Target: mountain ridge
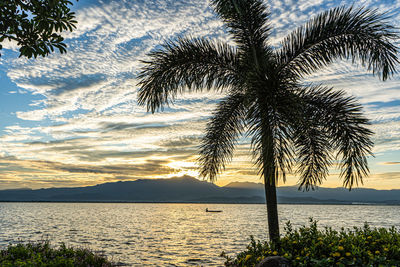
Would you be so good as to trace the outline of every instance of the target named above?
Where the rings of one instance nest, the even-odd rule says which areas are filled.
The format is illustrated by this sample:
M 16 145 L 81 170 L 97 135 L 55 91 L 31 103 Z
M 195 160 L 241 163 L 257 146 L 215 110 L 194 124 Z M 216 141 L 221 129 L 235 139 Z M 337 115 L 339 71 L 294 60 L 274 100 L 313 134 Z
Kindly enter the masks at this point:
M 34 201 L 57 202 L 155 202 L 212 203 L 265 203 L 264 187 L 262 183 L 240 182 L 233 182 L 221 187 L 206 181 L 202 181 L 190 176 L 184 176 L 165 179 L 140 179 L 133 181 L 125 181 L 111 182 L 90 186 L 69 188 L 23 189 L 0 190 L 0 201 Z M 318 187 L 316 191 L 303 192 L 297 190 L 297 186 L 277 187 L 278 203 L 319 204 L 350 204 L 355 203 L 366 204 L 370 203 L 375 204 L 396 205 L 400 204 L 400 190 L 383 190 L 356 188 L 350 192 L 343 188 L 328 188 Z

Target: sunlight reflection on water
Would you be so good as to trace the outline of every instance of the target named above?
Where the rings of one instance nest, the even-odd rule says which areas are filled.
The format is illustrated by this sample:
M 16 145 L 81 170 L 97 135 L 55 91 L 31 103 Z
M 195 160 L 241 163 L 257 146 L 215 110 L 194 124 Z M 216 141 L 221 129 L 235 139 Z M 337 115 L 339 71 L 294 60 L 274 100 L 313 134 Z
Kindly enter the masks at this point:
M 132 266 L 223 266 L 223 259 L 218 256 L 223 251 L 232 255 L 244 249 L 249 242 L 249 236 L 253 235 L 257 239 L 267 239 L 266 209 L 264 205 L 223 204 L 149 204 L 127 203 L 0 203 L 0 248 L 12 243 L 48 239 L 55 245 L 64 242 L 68 245 L 90 248 L 106 255 L 112 260 Z M 400 226 L 400 206 L 369 206 L 323 205 L 279 205 L 281 227 L 289 219 L 295 227 L 307 223 L 310 216 L 317 220 L 320 226 L 345 227 L 362 226 L 366 221 L 376 227 Z M 223 210 L 223 213 L 205 213 L 206 208 Z

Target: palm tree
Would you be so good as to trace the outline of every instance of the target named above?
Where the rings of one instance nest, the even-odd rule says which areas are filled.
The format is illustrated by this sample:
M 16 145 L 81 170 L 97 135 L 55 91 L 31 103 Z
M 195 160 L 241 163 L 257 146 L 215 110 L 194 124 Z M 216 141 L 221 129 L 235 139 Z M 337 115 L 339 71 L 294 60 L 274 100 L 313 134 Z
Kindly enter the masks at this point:
M 212 6 L 237 45 L 233 46 L 219 42 L 212 42 L 203 38 L 189 38 L 181 37 L 174 41 L 167 41 L 162 48 L 151 52 L 139 76 L 139 87 L 138 102 L 153 113 L 167 105 L 180 93 L 186 90 L 216 90 L 226 92 L 226 97 L 220 101 L 209 123 L 200 148 L 200 174 L 213 182 L 232 157 L 237 138 L 244 132 L 250 138 L 255 161 L 264 180 L 270 240 L 275 241 L 279 240 L 279 230 L 276 191 L 276 184 L 280 178 L 285 182 L 286 173 L 296 173 L 299 177 L 299 189 L 309 190 L 322 183 L 328 173 L 328 169 L 334 162 L 340 166 L 344 186 L 350 189 L 362 182 L 369 171 L 367 163 L 373 144 L 370 138 L 372 133 L 368 128 L 369 121 L 362 115 L 362 109 L 355 98 L 321 85 L 306 83 L 304 77 L 327 66 L 337 59 L 350 59 L 358 61 L 384 81 L 395 72 L 398 48 L 391 43 L 398 38 L 395 28 L 388 24 L 385 15 L 366 8 L 338 7 L 320 14 L 290 34 L 276 48 L 269 43 L 271 30 L 268 12 L 262 0 L 211 0 Z

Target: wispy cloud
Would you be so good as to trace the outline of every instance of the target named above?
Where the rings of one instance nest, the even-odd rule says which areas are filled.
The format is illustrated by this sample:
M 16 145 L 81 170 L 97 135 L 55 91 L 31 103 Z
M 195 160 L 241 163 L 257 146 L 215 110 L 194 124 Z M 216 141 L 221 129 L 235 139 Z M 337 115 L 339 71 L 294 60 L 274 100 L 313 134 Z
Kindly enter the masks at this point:
M 379 164 L 384 165 L 400 165 L 400 162 L 382 162 Z

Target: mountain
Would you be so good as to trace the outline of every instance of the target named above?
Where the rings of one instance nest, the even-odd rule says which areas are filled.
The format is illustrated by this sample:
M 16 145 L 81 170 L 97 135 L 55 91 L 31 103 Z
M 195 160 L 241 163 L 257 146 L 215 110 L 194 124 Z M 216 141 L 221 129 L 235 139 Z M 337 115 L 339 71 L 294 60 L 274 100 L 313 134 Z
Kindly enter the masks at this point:
M 54 188 L 34 190 L 29 189 L 13 190 L 0 190 L 0 201 L 90 201 L 113 202 L 211 202 L 234 203 L 260 203 L 264 201 L 263 197 L 256 194 L 250 193 L 246 190 L 238 191 L 232 189 L 220 187 L 208 182 L 199 180 L 188 176 L 166 179 L 141 179 L 133 181 L 106 183 L 93 186 L 73 188 Z
M 52 188 L 35 190 L 27 189 L 0 190 L 0 201 L 46 201 L 55 202 L 59 201 L 80 202 L 184 202 L 219 203 L 264 203 L 265 201 L 263 184 L 255 183 L 246 183 L 234 182 L 222 187 L 213 184 L 205 181 L 201 181 L 192 177 L 185 176 L 167 179 L 141 179 L 134 181 L 117 182 L 101 184 L 94 186 L 71 188 Z M 350 204 L 355 203 L 366 204 L 370 203 L 377 204 L 400 204 L 400 190 L 396 190 L 354 189 L 350 192 L 343 188 L 319 188 L 315 191 L 304 192 L 300 191 L 294 186 L 287 186 L 283 187 L 278 187 L 278 203 L 327 204 Z
M 364 188 L 355 188 L 350 191 L 344 188 L 327 188 L 319 187 L 315 189 L 317 190 L 307 192 L 299 191 L 296 186 L 287 186 L 285 187 L 279 187 L 278 192 L 278 196 L 289 196 L 293 198 L 301 198 L 312 197 L 321 200 L 338 200 L 348 202 L 373 203 L 391 203 L 395 204 L 399 203 L 400 197 L 400 190 L 380 190 Z
M 260 189 L 264 190 L 264 184 L 260 183 L 246 182 L 232 182 L 224 186 L 226 188 L 234 188 L 251 189 Z
M 314 190 L 306 191 L 298 190 L 298 186 L 282 186 L 277 188 L 278 203 L 347 203 L 349 204 L 358 202 L 362 204 L 372 203 L 393 204 L 400 204 L 400 190 L 397 189 L 393 190 L 380 190 L 364 188 L 355 188 L 350 191 L 347 189 L 341 187 L 337 188 L 328 188 L 318 187 Z M 232 182 L 224 187 L 233 188 L 237 190 L 247 190 L 252 189 L 259 192 L 264 192 L 264 185 L 260 183 L 240 182 Z

